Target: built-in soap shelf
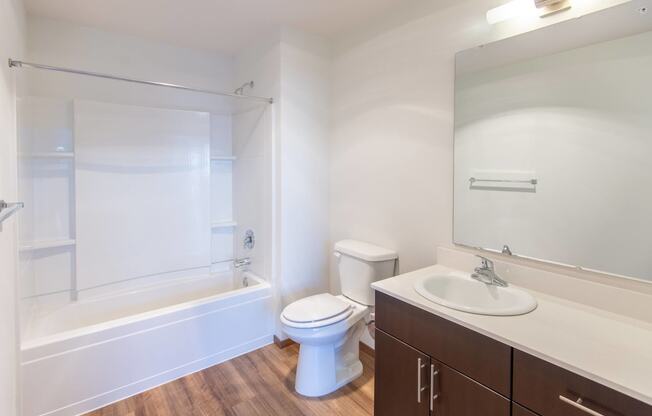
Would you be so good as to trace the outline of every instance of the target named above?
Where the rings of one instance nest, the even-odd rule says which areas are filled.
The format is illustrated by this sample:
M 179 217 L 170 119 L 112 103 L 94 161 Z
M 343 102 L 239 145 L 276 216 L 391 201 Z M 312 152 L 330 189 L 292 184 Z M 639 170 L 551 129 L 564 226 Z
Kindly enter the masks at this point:
M 61 239 L 59 240 L 45 240 L 37 241 L 22 243 L 19 249 L 21 251 L 32 251 L 73 246 L 77 243 L 75 239 Z
M 74 158 L 74 152 L 36 152 L 34 153 L 21 153 L 19 157 L 26 159 L 70 159 Z
M 228 228 L 232 228 L 237 226 L 237 222 L 233 221 L 218 221 L 220 222 L 215 222 L 211 224 L 211 228 L 213 229 Z
M 21 153 L 20 156 L 22 158 L 43 159 L 47 158 L 54 159 L 59 159 L 74 158 L 74 152 L 37 152 L 33 153 Z M 237 160 L 237 156 L 210 156 L 211 161 L 233 161 Z
M 211 156 L 211 161 L 234 161 L 238 158 L 235 156 Z

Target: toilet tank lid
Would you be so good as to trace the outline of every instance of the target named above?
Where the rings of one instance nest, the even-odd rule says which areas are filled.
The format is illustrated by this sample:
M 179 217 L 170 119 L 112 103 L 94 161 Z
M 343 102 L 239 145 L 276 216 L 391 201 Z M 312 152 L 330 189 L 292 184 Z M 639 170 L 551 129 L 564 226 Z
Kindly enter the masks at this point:
M 399 255 L 396 251 L 360 241 L 354 240 L 343 240 L 335 243 L 335 251 L 344 254 L 370 262 L 376 262 L 396 259 Z

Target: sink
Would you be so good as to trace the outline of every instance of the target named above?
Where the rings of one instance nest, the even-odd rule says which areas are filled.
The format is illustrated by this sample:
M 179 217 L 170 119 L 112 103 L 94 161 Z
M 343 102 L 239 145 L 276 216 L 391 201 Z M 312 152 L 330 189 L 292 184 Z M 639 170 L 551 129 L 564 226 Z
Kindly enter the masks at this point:
M 432 275 L 421 278 L 413 285 L 418 294 L 435 303 L 454 309 L 470 313 L 486 315 L 504 316 L 519 315 L 529 313 L 537 307 L 537 300 L 527 292 L 510 286 L 506 287 L 501 287 L 485 284 L 474 279 L 469 276 L 453 275 Z

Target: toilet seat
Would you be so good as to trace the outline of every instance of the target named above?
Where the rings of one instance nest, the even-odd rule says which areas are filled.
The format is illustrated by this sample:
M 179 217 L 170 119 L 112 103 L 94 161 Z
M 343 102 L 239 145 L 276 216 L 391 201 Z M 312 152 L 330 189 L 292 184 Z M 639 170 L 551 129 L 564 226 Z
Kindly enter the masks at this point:
M 353 306 L 349 303 L 338 298 L 328 293 L 325 293 L 304 298 L 292 303 L 285 307 L 281 315 L 282 322 L 287 325 L 296 328 L 318 328 L 337 323 L 349 317 L 353 312 Z

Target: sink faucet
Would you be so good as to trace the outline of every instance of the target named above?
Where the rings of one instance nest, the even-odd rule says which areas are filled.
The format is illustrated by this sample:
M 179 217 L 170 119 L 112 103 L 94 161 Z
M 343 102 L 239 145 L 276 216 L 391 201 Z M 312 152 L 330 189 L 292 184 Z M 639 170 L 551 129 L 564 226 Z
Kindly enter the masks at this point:
M 493 261 L 487 258 L 480 255 L 475 255 L 481 259 L 482 263 L 480 267 L 475 268 L 475 273 L 472 274 L 471 277 L 485 284 L 503 287 L 507 287 L 508 283 L 504 280 L 499 277 L 495 272 L 494 265 Z

